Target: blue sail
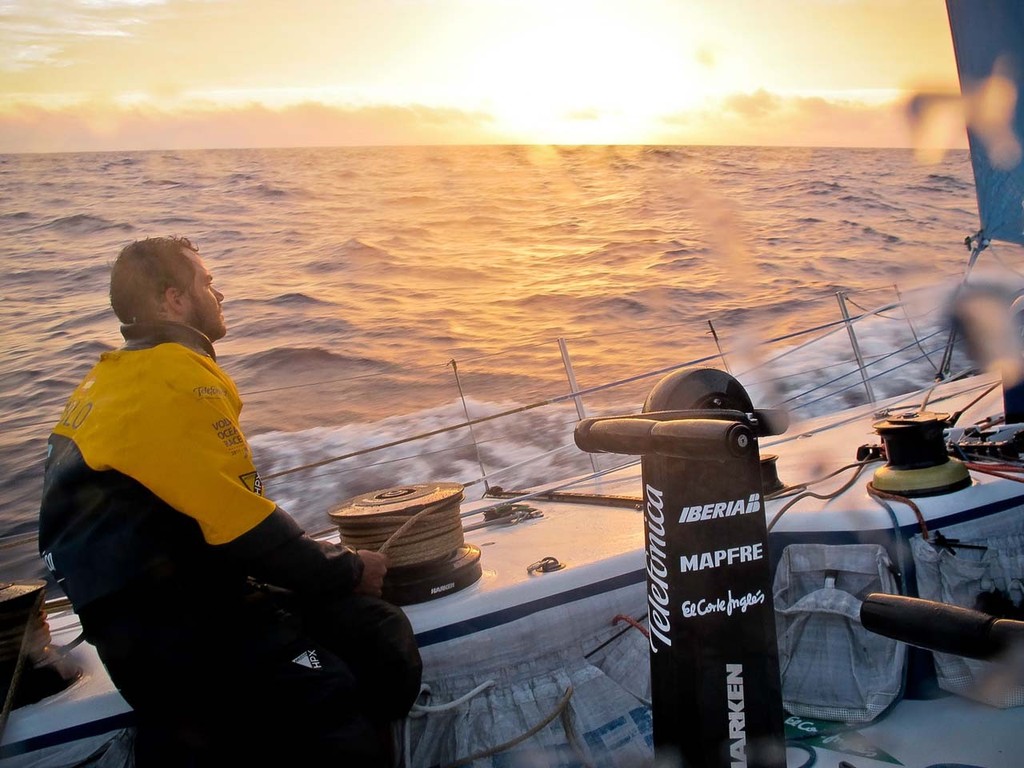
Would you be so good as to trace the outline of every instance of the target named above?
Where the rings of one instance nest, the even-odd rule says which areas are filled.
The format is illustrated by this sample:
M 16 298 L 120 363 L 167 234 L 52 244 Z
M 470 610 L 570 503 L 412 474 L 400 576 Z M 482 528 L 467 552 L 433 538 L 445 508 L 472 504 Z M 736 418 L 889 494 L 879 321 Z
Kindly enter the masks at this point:
M 980 238 L 1024 245 L 1024 164 L 1021 151 L 1024 122 L 1024 3 L 1020 0 L 946 0 L 961 89 L 968 117 L 967 129 L 981 224 Z M 1005 120 L 993 122 L 993 113 L 1006 110 Z

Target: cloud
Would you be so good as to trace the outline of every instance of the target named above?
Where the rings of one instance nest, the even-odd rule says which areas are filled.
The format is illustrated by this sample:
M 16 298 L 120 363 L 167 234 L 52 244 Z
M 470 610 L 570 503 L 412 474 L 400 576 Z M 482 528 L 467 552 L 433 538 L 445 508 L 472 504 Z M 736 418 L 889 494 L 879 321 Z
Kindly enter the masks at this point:
M 785 106 L 782 98 L 762 89 L 750 94 L 738 94 L 731 96 L 724 100 L 724 109 L 744 117 L 756 119 L 761 119 L 779 111 Z
M 255 105 L 230 109 L 192 109 L 174 113 L 148 108 L 121 108 L 101 104 L 55 109 L 26 105 L 0 112 L 0 153 L 164 149 L 420 144 L 499 143 L 491 116 L 485 113 L 426 107 L 421 105 L 338 108 L 315 103 L 306 103 L 278 110 Z
M 663 120 L 664 130 L 660 139 L 667 143 L 723 144 L 783 146 L 914 147 L 914 135 L 907 117 L 905 100 L 895 99 L 882 103 L 870 103 L 852 98 L 827 98 L 820 96 L 788 96 L 761 89 L 750 93 L 731 94 L 698 111 L 690 111 L 669 116 Z M 958 136 L 950 136 L 950 146 L 961 148 L 967 143 Z
M 508 132 L 489 112 L 425 106 L 421 104 L 356 106 L 332 106 L 312 101 L 277 109 L 255 104 L 227 108 L 208 103 L 172 110 L 145 105 L 95 101 L 71 106 L 42 106 L 23 103 L 0 111 L 0 153 L 118 150 L 315 146 L 357 146 L 453 144 L 495 144 L 524 141 L 522 136 Z M 762 90 L 724 97 L 711 107 L 678 113 L 656 120 L 645 144 L 719 144 L 781 146 L 907 147 L 916 145 L 904 101 L 868 104 L 854 100 L 787 96 Z M 565 118 L 582 128 L 599 123 L 604 113 L 579 109 Z M 948 146 L 965 146 L 962 129 L 950 137 Z M 580 144 L 570 131 L 564 140 Z
M 19 72 L 40 65 L 66 65 L 71 62 L 62 61 L 62 55 L 73 41 L 80 38 L 113 37 L 127 37 L 131 29 L 143 23 L 143 19 L 134 12 L 165 5 L 168 0 L 9 0 L 0 5 L 0 71 Z

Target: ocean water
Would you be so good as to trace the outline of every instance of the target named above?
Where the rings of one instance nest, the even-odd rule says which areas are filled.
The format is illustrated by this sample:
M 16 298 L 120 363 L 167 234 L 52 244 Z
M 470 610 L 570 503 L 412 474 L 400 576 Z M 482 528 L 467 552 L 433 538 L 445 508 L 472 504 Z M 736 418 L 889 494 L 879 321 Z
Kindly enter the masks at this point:
M 235 378 L 246 402 L 242 423 L 272 497 L 315 533 L 328 527 L 327 510 L 354 495 L 399 484 L 443 480 L 467 483 L 467 495 L 481 491 L 480 474 L 505 463 L 521 465 L 490 482 L 514 489 L 586 469 L 570 438 L 578 413 L 570 400 L 563 348 L 581 389 L 715 354 L 718 345 L 744 345 L 838 318 L 837 291 L 849 292 L 852 311 L 892 300 L 896 289 L 960 276 L 968 255 L 962 240 L 978 228 L 968 154 L 954 151 L 939 164 L 922 165 L 906 150 L 673 147 L 522 147 L 359 148 L 0 155 L 0 573 L 0 578 L 42 577 L 33 539 L 46 438 L 68 395 L 99 355 L 122 341 L 107 299 L 109 264 L 124 244 L 151 235 L 185 234 L 197 244 L 221 291 L 230 334 L 217 345 L 220 364 Z M 656 377 L 585 395 L 587 413 L 636 412 Z M 443 429 L 466 419 L 523 408 L 519 418 L 446 433 Z M 809 382 L 835 362 L 827 356 L 809 362 Z M 352 459 L 339 458 L 386 442 L 396 446 Z M 439 431 L 416 444 L 401 442 L 410 435 Z M 891 340 L 885 329 L 864 345 Z

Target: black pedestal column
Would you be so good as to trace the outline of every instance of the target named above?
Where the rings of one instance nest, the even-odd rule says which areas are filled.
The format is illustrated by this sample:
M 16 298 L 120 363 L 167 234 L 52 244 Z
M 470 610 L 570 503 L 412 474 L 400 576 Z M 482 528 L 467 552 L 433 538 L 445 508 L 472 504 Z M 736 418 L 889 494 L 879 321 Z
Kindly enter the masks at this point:
M 786 768 L 781 687 L 757 436 L 771 433 L 773 419 L 758 413 L 726 409 L 669 410 L 673 381 L 663 380 L 649 398 L 644 412 L 636 416 L 588 419 L 577 424 L 576 444 L 585 451 L 641 455 L 643 481 L 654 743 L 658 759 L 693 768 Z

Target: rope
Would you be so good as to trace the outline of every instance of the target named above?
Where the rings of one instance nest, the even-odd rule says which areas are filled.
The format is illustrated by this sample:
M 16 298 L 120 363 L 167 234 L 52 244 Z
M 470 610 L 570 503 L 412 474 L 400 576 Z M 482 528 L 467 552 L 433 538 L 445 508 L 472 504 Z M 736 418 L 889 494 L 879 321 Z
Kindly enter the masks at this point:
M 1024 478 L 1017 474 L 1006 474 L 1009 473 L 1019 473 L 1024 471 L 1024 468 L 1018 467 L 1011 465 L 997 465 L 991 466 L 983 463 L 971 462 L 965 462 L 965 466 L 972 471 L 976 471 L 994 476 L 1000 478 L 1018 482 L 1024 482 Z
M 587 759 L 586 754 L 580 742 L 572 723 L 572 716 L 571 711 L 567 706 L 563 706 L 561 712 L 560 720 L 568 742 L 579 759 L 583 768 L 594 768 L 593 764 Z M 571 686 L 564 702 L 568 704 L 568 698 L 571 694 Z
M 930 535 L 924 517 L 916 503 L 907 497 L 879 490 L 874 486 L 872 482 L 869 482 L 866 487 L 869 495 L 878 499 L 883 499 L 905 504 L 911 508 L 915 514 L 924 540 L 928 541 Z
M 806 498 L 815 498 L 821 500 L 827 500 L 837 497 L 853 486 L 866 466 L 876 460 L 868 460 L 866 461 L 847 465 L 823 477 L 800 486 L 796 486 L 791 489 L 783 489 L 777 493 L 804 488 L 813 483 L 821 482 L 849 469 L 855 469 L 853 476 L 839 488 L 827 494 L 820 494 L 807 490 L 802 490 L 782 506 L 767 525 L 767 530 L 771 531 L 786 512 L 799 501 Z
M 24 668 L 24 664 L 28 654 L 29 639 L 32 633 L 33 619 L 38 615 L 43 602 L 44 591 L 40 590 L 35 599 L 22 632 L 18 648 L 17 658 L 10 683 L 0 715 L 0 738 L 1 740 L 7 724 L 9 715 L 13 707 L 16 691 Z
M 537 734 L 558 717 L 562 715 L 562 723 L 571 747 L 578 751 L 578 746 L 573 740 L 571 723 L 567 719 L 567 706 L 573 694 L 573 686 L 569 685 L 561 699 L 552 711 L 546 717 L 526 731 L 518 736 L 494 747 L 481 750 L 471 755 L 447 764 L 441 768 L 457 768 L 471 763 L 476 760 L 505 751 L 519 744 Z M 585 760 L 583 765 L 590 765 Z
M 456 768 L 474 761 L 506 750 L 522 742 L 536 734 L 559 716 L 569 744 L 580 759 L 582 765 L 591 768 L 591 764 L 584 754 L 574 730 L 567 705 L 573 693 L 573 688 L 571 684 L 552 712 L 541 721 L 522 734 L 497 746 L 483 750 L 445 765 L 443 768 Z M 403 735 L 403 765 L 411 765 L 411 739 L 407 720 L 423 717 L 428 714 L 451 711 L 496 684 L 496 680 L 488 680 L 456 699 L 439 705 L 414 704 L 404 724 Z M 431 694 L 429 686 L 421 686 L 419 696 Z
M 423 563 L 442 558 L 465 544 L 458 504 L 459 496 L 453 500 L 448 499 L 427 506 L 410 517 L 403 515 L 378 515 L 368 519 L 362 519 L 358 516 L 348 516 L 337 522 L 342 543 L 357 549 L 373 550 L 388 556 L 391 567 Z M 416 531 L 409 533 L 415 525 Z
M 617 624 L 620 622 L 625 622 L 642 633 L 646 638 L 650 639 L 650 633 L 641 623 L 629 616 L 620 613 L 613 618 L 613 625 Z
M 487 680 L 459 698 L 446 703 L 436 705 L 414 704 L 410 712 L 409 717 L 415 718 L 424 716 L 425 714 L 449 711 L 464 703 L 484 691 L 492 687 L 496 684 L 496 680 Z M 424 685 L 421 689 L 420 695 L 425 694 L 430 695 L 430 688 Z

